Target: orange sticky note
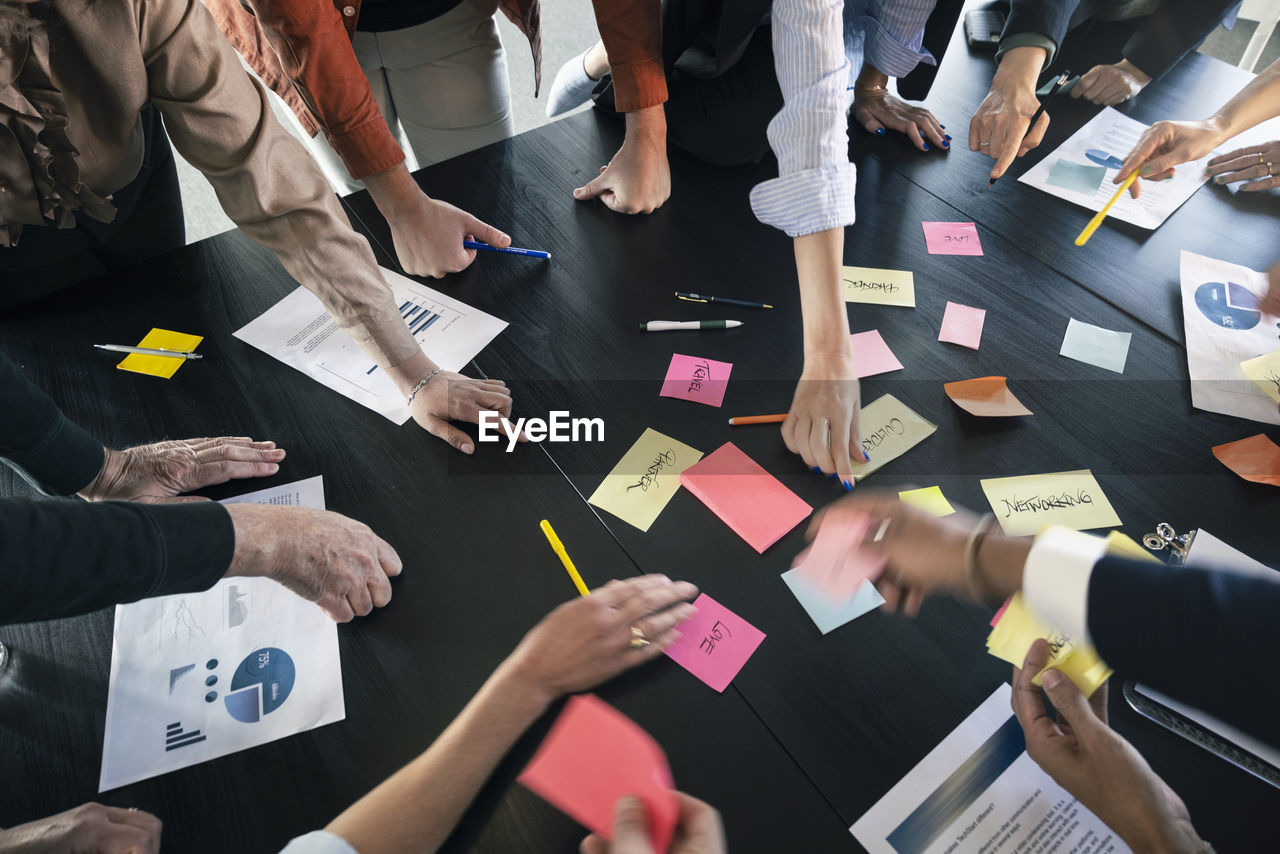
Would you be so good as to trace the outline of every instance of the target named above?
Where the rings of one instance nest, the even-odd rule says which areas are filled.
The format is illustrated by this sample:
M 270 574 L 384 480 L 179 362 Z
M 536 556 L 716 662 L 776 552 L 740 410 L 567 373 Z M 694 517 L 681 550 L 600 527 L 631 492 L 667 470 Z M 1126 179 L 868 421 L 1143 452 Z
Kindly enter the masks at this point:
M 116 366 L 118 369 L 170 379 L 187 360 L 182 358 L 133 354 L 129 354 Z M 202 340 L 201 336 L 154 328 L 136 346 L 146 348 L 182 351 L 193 351 Z
M 626 795 L 636 796 L 645 804 L 652 848 L 656 851 L 667 851 L 680 811 L 669 766 L 662 748 L 637 724 L 594 695 L 573 695 L 518 781 L 607 841 L 612 840 L 614 815 L 617 802 Z
M 1213 447 L 1212 452 L 1217 459 L 1243 479 L 1254 482 L 1280 487 L 1280 448 L 1263 433 L 1248 438 Z
M 812 508 L 757 463 L 731 443 L 727 443 L 680 474 L 680 482 L 696 496 L 758 552 L 762 553 L 812 512 Z
M 987 417 L 1020 416 L 1033 414 L 1012 393 L 1007 387 L 1006 378 L 1002 376 L 992 376 L 948 383 L 944 385 L 945 392 L 959 407 L 976 416 Z

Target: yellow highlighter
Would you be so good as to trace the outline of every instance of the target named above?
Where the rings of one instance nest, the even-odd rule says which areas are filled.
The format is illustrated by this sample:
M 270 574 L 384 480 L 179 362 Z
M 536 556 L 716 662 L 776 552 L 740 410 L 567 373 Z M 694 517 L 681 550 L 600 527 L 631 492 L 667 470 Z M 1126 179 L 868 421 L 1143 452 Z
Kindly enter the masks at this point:
M 1120 198 L 1130 187 L 1138 176 L 1138 170 L 1136 170 L 1124 181 L 1108 203 L 1103 207 L 1085 227 L 1075 241 L 1075 246 L 1082 246 L 1086 243 L 1101 224 L 1110 210 Z
M 550 545 L 561 561 L 579 593 L 583 596 L 588 596 L 590 592 L 568 555 L 563 545 L 548 521 L 544 519 L 540 522 L 540 526 Z

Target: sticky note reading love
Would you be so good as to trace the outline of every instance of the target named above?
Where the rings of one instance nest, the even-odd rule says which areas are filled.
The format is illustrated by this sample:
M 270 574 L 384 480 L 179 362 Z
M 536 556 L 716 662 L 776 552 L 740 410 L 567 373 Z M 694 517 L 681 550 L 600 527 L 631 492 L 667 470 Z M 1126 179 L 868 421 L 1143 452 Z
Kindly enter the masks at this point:
M 718 692 L 723 692 L 765 638 L 765 634 L 704 593 L 693 603 L 698 612 L 679 626 L 681 637 L 665 651 L 666 655 Z
M 660 396 L 676 398 L 718 407 L 722 404 L 732 366 L 730 363 L 679 354 L 674 354 L 660 392 Z
M 928 253 L 933 254 L 979 256 L 984 255 L 974 222 L 922 222 Z

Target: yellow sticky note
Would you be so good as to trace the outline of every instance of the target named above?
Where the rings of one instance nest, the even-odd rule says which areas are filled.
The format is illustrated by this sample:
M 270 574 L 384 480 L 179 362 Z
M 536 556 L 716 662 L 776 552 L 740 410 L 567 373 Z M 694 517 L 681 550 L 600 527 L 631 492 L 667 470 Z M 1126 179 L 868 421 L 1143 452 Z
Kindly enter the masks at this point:
M 1005 534 L 1009 536 L 1033 535 L 1049 524 L 1077 530 L 1118 526 L 1122 524 L 1090 470 L 1073 471 L 981 480 L 981 486 Z
M 860 481 L 903 454 L 936 431 L 937 426 L 922 417 L 892 395 L 886 394 L 862 408 L 859 419 L 861 434 L 861 447 L 870 457 L 870 463 L 853 458 L 852 471 L 856 480 Z
M 118 369 L 170 379 L 187 360 L 180 358 L 133 354 L 129 354 L 117 365 Z M 181 351 L 193 351 L 202 340 L 202 336 L 176 332 L 156 328 L 150 331 L 136 346 L 140 347 Z
M 842 283 L 845 302 L 910 307 L 915 308 L 915 294 L 913 273 L 909 271 L 901 271 L 847 266 L 842 268 Z
M 702 452 L 648 427 L 589 498 L 589 503 L 614 515 L 646 532 L 680 486 L 680 473 L 702 458 Z
M 1086 696 L 1091 695 L 1113 672 L 1099 657 L 1095 650 L 1062 631 L 1049 626 L 1042 621 L 1027 608 L 1020 593 L 1015 593 L 988 637 L 987 646 L 990 654 L 1021 668 L 1029 649 L 1036 639 L 1045 638 L 1050 644 L 1050 659 L 1047 667 L 1057 668 L 1077 685 Z M 1033 684 L 1040 685 L 1041 673 L 1033 678 Z
M 1268 354 L 1242 362 L 1241 367 L 1247 377 L 1255 383 L 1273 402 L 1280 404 L 1280 349 Z
M 1160 559 L 1131 538 L 1119 531 L 1110 531 L 1106 538 L 1106 555 L 1114 557 L 1119 557 L 1158 563 L 1163 563 Z
M 899 497 L 902 502 L 913 506 L 939 517 L 950 515 L 956 512 L 942 493 L 939 486 L 930 487 L 898 492 Z

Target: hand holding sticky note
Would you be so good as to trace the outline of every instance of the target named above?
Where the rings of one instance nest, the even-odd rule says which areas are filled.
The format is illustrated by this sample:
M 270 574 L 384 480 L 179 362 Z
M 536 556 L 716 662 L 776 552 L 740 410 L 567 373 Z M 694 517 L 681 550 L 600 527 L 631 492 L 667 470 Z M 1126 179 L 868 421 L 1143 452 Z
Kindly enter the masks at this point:
M 865 582 L 877 579 L 887 563 L 886 556 L 863 549 L 862 545 L 872 523 L 871 517 L 864 513 L 845 511 L 837 507 L 829 510 L 822 516 L 818 531 L 811 545 L 796 557 L 794 571 L 821 591 L 834 602 L 846 603 L 855 595 Z

